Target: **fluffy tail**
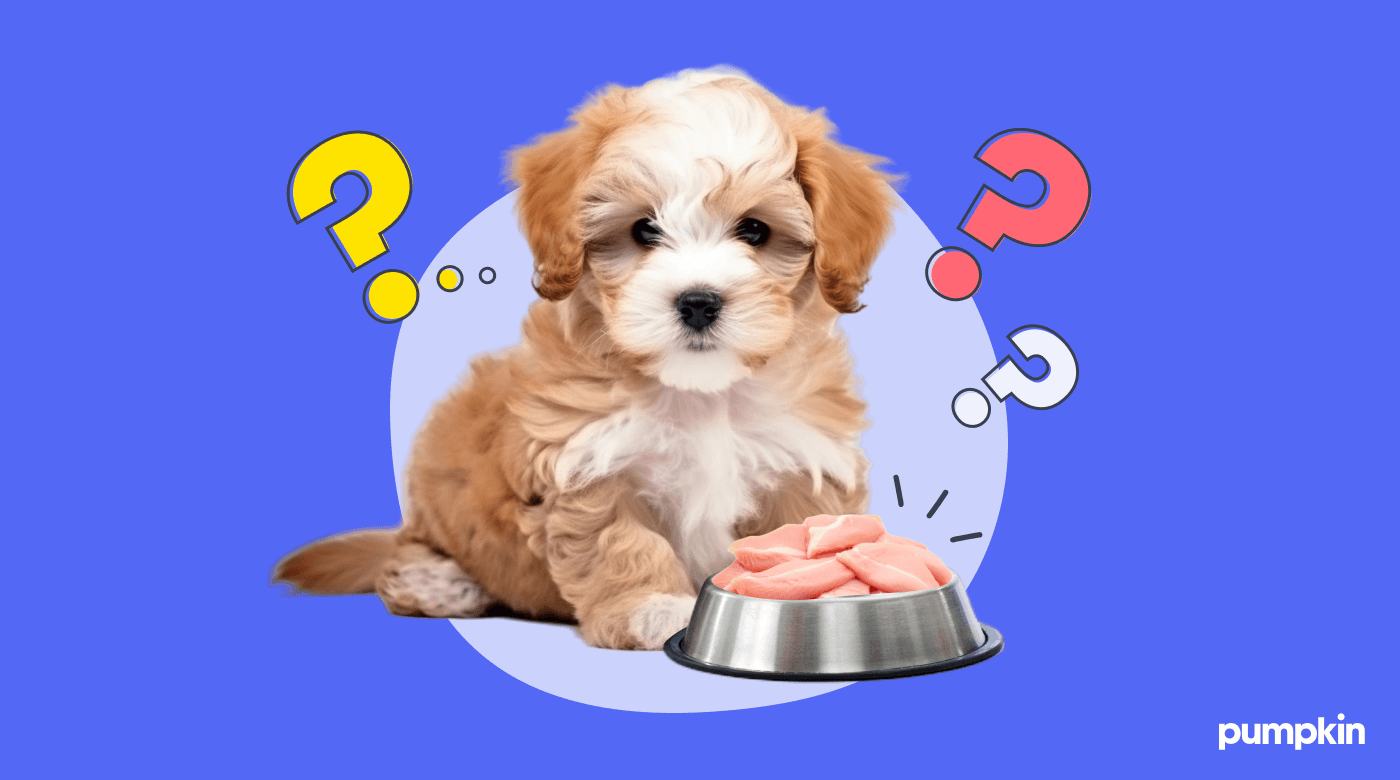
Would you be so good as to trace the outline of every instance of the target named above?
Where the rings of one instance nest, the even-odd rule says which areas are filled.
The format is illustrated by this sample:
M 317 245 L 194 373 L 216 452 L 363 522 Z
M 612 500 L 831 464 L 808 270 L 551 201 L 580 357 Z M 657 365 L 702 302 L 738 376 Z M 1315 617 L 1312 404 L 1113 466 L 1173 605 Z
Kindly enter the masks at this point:
M 272 582 L 288 582 L 298 591 L 326 595 L 374 593 L 375 581 L 394 550 L 397 529 L 368 529 L 345 533 L 315 541 L 292 552 L 277 563 L 272 572 Z

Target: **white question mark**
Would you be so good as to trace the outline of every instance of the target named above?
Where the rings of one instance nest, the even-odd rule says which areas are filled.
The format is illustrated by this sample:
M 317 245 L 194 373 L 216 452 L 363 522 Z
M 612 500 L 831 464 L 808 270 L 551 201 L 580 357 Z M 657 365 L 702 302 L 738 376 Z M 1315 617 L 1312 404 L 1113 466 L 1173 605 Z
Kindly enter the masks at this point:
M 1008 338 L 1026 361 L 1039 356 L 1045 363 L 1047 370 L 1039 377 L 1030 377 L 1007 355 L 981 380 L 1001 402 L 1012 396 L 1031 409 L 1051 409 L 1068 398 L 1077 385 L 1078 375 L 1077 359 L 1067 343 L 1055 332 L 1042 326 L 1028 325 L 1013 331 Z M 990 414 L 990 403 L 980 391 L 968 387 L 955 395 L 952 405 L 953 415 L 964 426 L 977 427 L 983 424 Z

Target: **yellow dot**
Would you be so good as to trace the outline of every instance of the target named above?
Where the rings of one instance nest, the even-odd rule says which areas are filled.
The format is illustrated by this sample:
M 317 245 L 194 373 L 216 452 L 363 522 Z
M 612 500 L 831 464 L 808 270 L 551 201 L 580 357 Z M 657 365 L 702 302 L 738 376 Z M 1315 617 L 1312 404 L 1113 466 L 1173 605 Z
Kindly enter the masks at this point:
M 399 270 L 388 270 L 374 277 L 365 287 L 365 304 L 370 313 L 378 319 L 385 322 L 396 322 L 405 318 L 416 308 L 419 294 L 417 284 L 412 277 Z
M 437 280 L 441 289 L 445 291 L 454 291 L 461 285 L 461 276 L 454 267 L 449 266 L 441 268 L 438 274 Z

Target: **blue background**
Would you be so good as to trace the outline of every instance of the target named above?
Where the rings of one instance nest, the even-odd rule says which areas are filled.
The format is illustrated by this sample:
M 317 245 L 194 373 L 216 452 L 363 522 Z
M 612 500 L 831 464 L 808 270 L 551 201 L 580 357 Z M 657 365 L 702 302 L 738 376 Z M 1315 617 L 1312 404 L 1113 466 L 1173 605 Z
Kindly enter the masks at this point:
M 764 6 L 755 3 L 473 10 L 341 3 L 315 8 L 81 6 L 8 10 L 5 67 L 5 478 L 8 557 L 4 756 L 19 775 L 389 775 L 608 771 L 620 775 L 801 771 L 1123 775 L 1374 775 L 1397 764 L 1394 573 L 1395 359 L 1388 338 L 1395 297 L 1393 18 L 1374 6 L 1111 6 L 1074 12 L 1043 4 L 899 9 L 875 4 Z M 1075 348 L 1083 374 L 1074 396 L 1050 412 L 1010 408 L 1011 454 L 1002 519 L 972 593 L 979 613 L 1008 637 L 1002 657 L 952 674 L 860 685 L 794 704 L 726 714 L 663 716 L 600 710 L 539 693 L 486 664 L 445 621 L 391 619 L 375 598 L 288 598 L 266 585 L 270 565 L 287 550 L 325 533 L 398 521 L 386 409 L 397 328 L 370 320 L 359 300 L 368 275 L 395 266 L 418 274 L 458 227 L 502 195 L 501 152 L 557 126 L 590 89 L 720 62 L 738 64 L 792 103 L 827 106 L 848 143 L 888 156 L 909 178 L 903 195 L 942 241 L 972 246 L 953 231 L 981 183 L 1033 200 L 1035 182 L 1001 186 L 971 154 L 998 130 L 1032 126 L 1062 139 L 1087 163 L 1095 199 L 1079 233 L 1055 247 L 977 250 L 986 276 L 976 301 L 995 340 L 1029 322 L 1051 326 Z M 416 190 L 384 257 L 352 275 L 321 228 L 353 206 L 353 198 L 298 227 L 284 201 L 289 169 L 318 140 L 354 128 L 390 137 L 411 163 Z M 1217 723 L 1337 720 L 1365 723 L 1370 745 L 1217 748 Z

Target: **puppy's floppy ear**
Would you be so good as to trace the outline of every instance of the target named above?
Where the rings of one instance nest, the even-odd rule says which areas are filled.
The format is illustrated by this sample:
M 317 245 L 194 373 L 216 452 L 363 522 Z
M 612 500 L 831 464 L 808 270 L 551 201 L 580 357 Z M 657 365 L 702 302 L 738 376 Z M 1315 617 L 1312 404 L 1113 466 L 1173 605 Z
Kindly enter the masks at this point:
M 579 186 L 592 167 L 607 136 L 625 121 L 627 110 L 626 89 L 609 87 L 579 108 L 570 117 L 572 125 L 560 131 L 538 137 L 530 145 L 512 150 L 508 161 L 508 177 L 520 187 L 516 207 L 521 225 L 534 256 L 535 268 L 535 288 L 541 297 L 551 300 L 562 300 L 571 292 L 581 279 L 584 268 L 584 250 L 578 222 L 580 207 Z
M 858 297 L 868 281 L 870 269 L 892 226 L 892 209 L 896 203 L 891 183 L 897 178 L 874 167 L 886 160 L 837 143 L 831 138 L 835 130 L 821 109 L 798 116 L 795 130 L 798 146 L 795 174 L 812 210 L 816 243 L 814 254 L 815 273 L 824 299 L 838 311 L 852 313 L 864 307 L 858 303 Z

